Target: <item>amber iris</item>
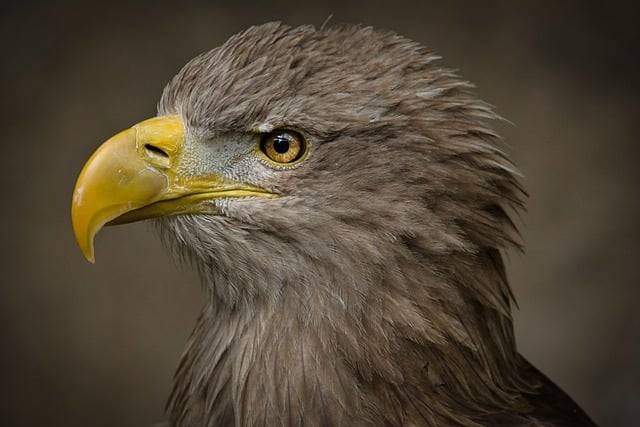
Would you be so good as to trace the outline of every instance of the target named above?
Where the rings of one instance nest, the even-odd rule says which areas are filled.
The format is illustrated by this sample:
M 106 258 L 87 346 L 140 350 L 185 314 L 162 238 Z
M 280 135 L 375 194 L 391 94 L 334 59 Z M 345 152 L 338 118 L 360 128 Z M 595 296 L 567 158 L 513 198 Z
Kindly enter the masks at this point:
M 299 159 L 304 153 L 304 140 L 301 135 L 295 132 L 287 130 L 281 130 L 273 132 L 264 135 L 261 142 L 261 149 L 266 156 L 271 160 L 275 162 L 284 164 L 291 163 Z

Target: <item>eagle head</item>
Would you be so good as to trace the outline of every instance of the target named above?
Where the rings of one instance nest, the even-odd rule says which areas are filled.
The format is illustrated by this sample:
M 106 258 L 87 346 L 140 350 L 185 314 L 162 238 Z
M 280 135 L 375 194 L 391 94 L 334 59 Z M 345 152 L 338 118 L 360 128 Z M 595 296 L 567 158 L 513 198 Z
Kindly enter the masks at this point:
M 306 420 L 335 423 L 363 420 L 401 424 L 420 417 L 436 424 L 465 423 L 499 408 L 523 406 L 521 392 L 529 387 L 519 376 L 510 309 L 512 301 L 500 251 L 515 243 L 515 229 L 507 212 L 522 205 L 523 193 L 513 168 L 488 124 L 496 115 L 472 94 L 472 86 L 450 70 L 436 65 L 437 56 L 418 44 L 393 33 L 353 26 L 319 29 L 269 23 L 240 32 L 219 47 L 195 57 L 167 84 L 158 105 L 158 115 L 114 136 L 97 150 L 80 174 L 73 197 L 72 216 L 77 240 L 88 259 L 93 260 L 93 238 L 102 226 L 154 218 L 166 245 L 197 268 L 207 291 L 207 303 L 179 370 L 170 405 L 175 422 L 185 424 L 206 420 L 279 421 L 305 413 Z

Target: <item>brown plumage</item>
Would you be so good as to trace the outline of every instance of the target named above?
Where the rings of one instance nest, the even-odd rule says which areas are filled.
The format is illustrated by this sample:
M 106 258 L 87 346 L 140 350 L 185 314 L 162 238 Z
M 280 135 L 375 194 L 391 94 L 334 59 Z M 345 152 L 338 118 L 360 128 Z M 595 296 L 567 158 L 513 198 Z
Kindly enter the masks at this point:
M 167 86 L 159 103 L 159 114 L 180 114 L 190 136 L 219 146 L 218 171 L 282 194 L 279 199 L 244 199 L 216 201 L 225 215 L 182 215 L 157 220 L 164 241 L 198 270 L 209 297 L 180 363 L 168 407 L 173 424 L 190 426 L 245 425 L 435 425 L 593 425 L 575 403 L 516 352 L 511 312 L 513 300 L 502 259 L 502 251 L 517 245 L 517 232 L 507 212 L 522 208 L 524 193 L 488 122 L 497 116 L 471 93 L 471 85 L 435 63 L 438 57 L 423 47 L 396 34 L 361 27 L 293 28 L 274 23 L 250 28 L 189 62 Z M 275 128 L 293 129 L 305 135 L 312 145 L 307 159 L 295 168 L 267 172 L 249 167 L 234 156 L 224 156 L 226 144 L 250 133 Z

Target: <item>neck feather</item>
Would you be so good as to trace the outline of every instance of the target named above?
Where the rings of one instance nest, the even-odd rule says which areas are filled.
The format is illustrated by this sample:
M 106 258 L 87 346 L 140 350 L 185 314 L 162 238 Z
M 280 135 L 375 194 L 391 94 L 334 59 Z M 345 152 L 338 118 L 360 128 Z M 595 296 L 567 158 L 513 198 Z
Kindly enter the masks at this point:
M 175 386 L 168 405 L 175 423 L 182 425 L 217 425 L 234 420 L 245 426 L 264 421 L 269 425 L 303 420 L 311 424 L 379 424 L 382 419 L 396 426 L 414 422 L 433 424 L 471 424 L 485 413 L 525 407 L 521 394 L 532 387 L 518 376 L 520 359 L 515 348 L 510 310 L 510 294 L 500 254 L 493 248 L 471 253 L 425 254 L 408 238 L 403 244 L 413 254 L 411 263 L 406 259 L 387 262 L 384 268 L 371 263 L 361 270 L 359 280 L 378 282 L 354 287 L 367 292 L 345 292 L 345 280 L 354 281 L 353 273 L 340 276 L 340 269 L 330 265 L 308 265 L 300 287 L 269 283 L 263 285 L 280 288 L 277 297 L 242 299 L 231 305 L 214 290 L 220 283 L 209 283 L 210 297 L 192 335 L 177 372 Z M 309 284 L 309 275 L 317 279 Z M 318 280 L 330 276 L 332 281 Z

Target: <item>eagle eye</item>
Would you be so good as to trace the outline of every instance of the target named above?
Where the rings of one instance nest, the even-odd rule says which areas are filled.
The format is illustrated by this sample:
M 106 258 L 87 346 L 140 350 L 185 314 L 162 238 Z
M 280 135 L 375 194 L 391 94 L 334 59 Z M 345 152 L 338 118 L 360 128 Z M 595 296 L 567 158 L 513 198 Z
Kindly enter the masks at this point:
M 305 139 L 297 132 L 289 130 L 276 130 L 272 132 L 266 133 L 262 136 L 260 143 L 260 151 L 269 160 L 279 165 L 290 165 L 302 159 L 307 150 L 307 145 Z

